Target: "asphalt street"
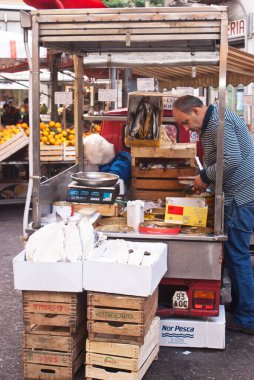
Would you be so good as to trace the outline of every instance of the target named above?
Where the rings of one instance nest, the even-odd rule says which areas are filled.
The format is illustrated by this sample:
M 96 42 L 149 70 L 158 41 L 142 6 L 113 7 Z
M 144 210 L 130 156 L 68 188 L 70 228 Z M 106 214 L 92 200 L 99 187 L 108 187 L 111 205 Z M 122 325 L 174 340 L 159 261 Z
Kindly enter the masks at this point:
M 248 380 L 254 379 L 254 336 L 231 332 L 226 332 L 226 348 L 222 350 L 166 347 L 161 347 L 158 360 L 154 362 L 143 379 L 148 380 Z M 1 257 L 0 268 L 0 380 L 23 380 L 22 369 L 22 332 L 23 328 L 22 321 L 22 303 L 21 292 L 14 290 L 13 281 L 12 259 L 22 250 L 22 244 L 19 237 L 22 235 L 22 228 L 23 206 L 17 205 L 0 205 L 0 257 Z M 226 287 L 223 291 L 223 299 L 228 301 L 229 285 L 226 281 Z M 85 378 L 82 370 L 76 375 L 75 380 L 80 380 Z

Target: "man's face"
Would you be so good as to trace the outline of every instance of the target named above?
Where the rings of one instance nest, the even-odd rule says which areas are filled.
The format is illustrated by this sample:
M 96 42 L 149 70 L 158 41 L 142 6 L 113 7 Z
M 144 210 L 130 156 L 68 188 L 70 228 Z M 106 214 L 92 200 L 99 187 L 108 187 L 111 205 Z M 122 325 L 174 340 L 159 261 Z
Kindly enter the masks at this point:
M 173 108 L 173 115 L 176 121 L 177 122 L 183 126 L 186 131 L 190 130 L 191 131 L 200 131 L 202 127 L 204 116 L 204 114 L 202 108 L 197 107 L 193 107 L 190 113 L 190 114 L 185 113 L 176 108 Z

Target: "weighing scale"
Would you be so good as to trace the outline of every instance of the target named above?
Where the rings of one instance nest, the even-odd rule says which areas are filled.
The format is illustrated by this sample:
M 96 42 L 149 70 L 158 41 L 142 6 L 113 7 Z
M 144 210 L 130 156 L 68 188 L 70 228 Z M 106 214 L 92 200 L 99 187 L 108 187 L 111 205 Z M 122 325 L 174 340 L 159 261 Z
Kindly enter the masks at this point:
M 68 185 L 67 196 L 66 201 L 70 202 L 87 203 L 112 204 L 115 202 L 115 198 L 119 195 L 120 189 L 119 183 L 113 186 L 95 187 L 91 187 L 85 186 L 78 184 L 75 180 Z

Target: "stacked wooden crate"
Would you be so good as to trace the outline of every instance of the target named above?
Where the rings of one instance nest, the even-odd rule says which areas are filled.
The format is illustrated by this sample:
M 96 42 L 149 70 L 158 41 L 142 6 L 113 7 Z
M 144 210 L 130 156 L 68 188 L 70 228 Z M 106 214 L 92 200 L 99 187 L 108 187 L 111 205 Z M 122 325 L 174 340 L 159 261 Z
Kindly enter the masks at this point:
M 120 380 L 141 380 L 153 361 L 157 357 L 159 349 L 159 318 L 155 316 L 158 303 L 158 289 L 156 289 L 152 296 L 146 297 L 127 296 L 95 292 L 88 292 L 88 339 L 86 345 L 86 380 L 96 379 L 107 380 L 111 379 Z
M 23 345 L 24 379 L 43 379 L 66 380 L 72 380 L 74 375 L 84 362 L 85 352 L 86 328 L 85 324 L 86 312 L 86 293 L 41 292 L 35 291 L 23 291 L 23 314 L 24 322 Z
M 135 147 L 131 148 L 132 181 L 131 188 L 131 199 L 156 200 L 160 199 L 164 200 L 168 196 L 183 196 L 186 185 L 179 182 L 178 177 L 185 177 L 194 176 L 197 172 L 195 165 L 196 148 L 196 144 L 192 143 L 180 143 L 170 146 L 163 146 L 154 148 L 150 147 Z

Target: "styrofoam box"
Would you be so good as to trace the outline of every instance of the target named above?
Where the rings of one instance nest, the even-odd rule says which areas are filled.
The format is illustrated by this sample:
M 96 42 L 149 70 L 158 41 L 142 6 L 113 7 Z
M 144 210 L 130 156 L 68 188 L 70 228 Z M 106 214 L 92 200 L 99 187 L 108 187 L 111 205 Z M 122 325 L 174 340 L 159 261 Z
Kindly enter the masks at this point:
M 190 319 L 188 318 L 179 318 L 161 319 L 160 324 L 160 346 L 185 347 L 195 347 L 204 348 L 225 349 L 225 313 L 224 306 L 220 304 L 219 317 L 195 318 Z
M 14 284 L 14 288 L 20 290 L 49 291 L 74 292 L 82 292 L 82 262 L 52 262 L 48 263 L 40 262 L 25 261 L 25 251 L 20 252 L 13 260 Z
M 142 296 L 146 297 L 152 295 L 167 270 L 167 244 L 161 243 L 147 243 L 127 242 L 130 248 L 135 245 L 151 253 L 151 257 L 154 257 L 152 264 L 148 266 L 142 265 L 135 265 L 120 263 L 100 261 L 96 260 L 102 253 L 107 242 L 104 242 L 101 246 L 94 250 L 94 251 L 87 260 L 83 262 L 83 288 L 86 290 L 127 295 Z

